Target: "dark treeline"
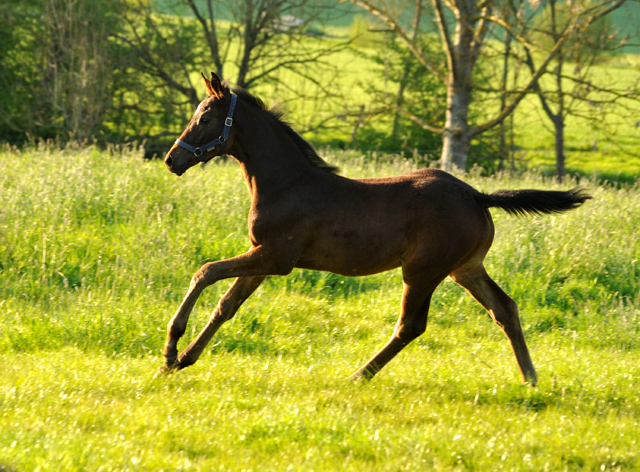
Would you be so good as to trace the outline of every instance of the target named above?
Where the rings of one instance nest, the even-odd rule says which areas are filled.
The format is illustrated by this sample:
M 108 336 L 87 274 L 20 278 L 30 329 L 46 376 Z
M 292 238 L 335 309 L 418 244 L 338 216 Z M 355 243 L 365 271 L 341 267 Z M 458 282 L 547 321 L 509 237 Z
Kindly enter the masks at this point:
M 162 120 L 158 115 L 146 113 L 127 102 L 127 94 L 144 92 L 128 69 L 130 52 L 121 44 L 111 39 L 111 35 L 123 28 L 113 5 L 106 1 L 7 0 L 1 8 L 4 27 L 1 31 L 0 103 L 2 108 L 0 127 L 0 138 L 17 143 L 30 139 L 115 140 L 125 138 L 121 134 L 130 122 L 141 123 Z
M 260 83 L 277 83 L 279 71 L 285 69 L 307 80 L 315 68 L 330 67 L 322 58 L 345 47 L 346 41 L 333 41 L 321 47 L 309 47 L 309 39 L 322 31 L 314 31 L 312 25 L 337 13 L 321 2 L 268 0 L 247 10 L 242 3 L 225 5 L 224 12 L 216 1 L 203 5 L 187 0 L 159 4 L 141 0 L 9 0 L 0 6 L 0 16 L 5 26 L 0 32 L 0 140 L 16 144 L 37 139 L 102 143 L 141 140 L 149 142 L 167 141 L 179 130 L 200 99 L 198 85 L 191 78 L 200 71 L 214 70 L 234 83 L 249 89 Z

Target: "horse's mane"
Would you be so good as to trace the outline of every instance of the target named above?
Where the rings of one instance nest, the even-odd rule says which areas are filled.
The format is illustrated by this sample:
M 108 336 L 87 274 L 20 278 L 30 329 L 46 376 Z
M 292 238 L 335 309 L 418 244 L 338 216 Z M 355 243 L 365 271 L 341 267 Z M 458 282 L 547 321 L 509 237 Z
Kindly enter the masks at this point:
M 331 173 L 337 173 L 338 167 L 330 164 L 323 160 L 317 153 L 313 146 L 298 134 L 283 118 L 284 112 L 276 106 L 269 108 L 265 105 L 261 99 L 253 95 L 245 89 L 236 86 L 233 91 L 238 97 L 265 112 L 275 119 L 278 124 L 285 130 L 287 134 L 294 142 L 306 158 L 316 167 Z

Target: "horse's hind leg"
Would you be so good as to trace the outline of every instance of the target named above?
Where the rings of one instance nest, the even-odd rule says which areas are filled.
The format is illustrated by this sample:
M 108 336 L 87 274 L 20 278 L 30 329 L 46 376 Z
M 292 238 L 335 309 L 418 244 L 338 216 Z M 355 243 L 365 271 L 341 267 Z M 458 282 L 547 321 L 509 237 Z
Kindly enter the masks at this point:
M 537 376 L 524 337 L 520 322 L 517 304 L 489 277 L 483 265 L 482 264 L 471 267 L 462 267 L 450 275 L 453 280 L 467 290 L 489 313 L 494 322 L 502 329 L 508 338 L 518 363 L 524 382 L 528 382 L 535 387 L 537 380 Z
M 349 378 L 354 379 L 362 378 L 370 379 L 398 354 L 402 349 L 426 330 L 429 306 L 433 292 L 442 279 L 427 283 L 412 283 L 405 277 L 401 314 L 395 328 L 393 335 L 382 349 L 362 367 Z
M 170 343 L 174 319 L 169 325 L 169 331 L 167 343 L 165 347 L 165 357 L 166 361 L 165 370 L 169 371 L 182 369 L 195 363 L 203 351 L 206 346 L 222 324 L 232 318 L 243 303 L 258 287 L 264 280 L 266 276 L 257 276 L 255 277 L 241 277 L 236 279 L 232 285 L 219 302 L 208 323 L 195 339 L 178 357 L 176 347 L 174 360 L 172 362 L 167 356 L 167 346 L 171 346 Z M 190 298 L 188 293 L 183 304 Z M 181 332 L 184 333 L 184 327 Z

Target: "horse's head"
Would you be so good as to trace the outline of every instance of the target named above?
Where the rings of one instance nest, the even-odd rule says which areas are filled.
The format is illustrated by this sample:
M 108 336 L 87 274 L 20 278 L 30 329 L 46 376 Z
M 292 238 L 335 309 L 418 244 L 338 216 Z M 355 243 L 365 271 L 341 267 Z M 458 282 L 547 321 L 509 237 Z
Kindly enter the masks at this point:
M 185 129 L 165 157 L 165 162 L 171 172 L 181 175 L 191 167 L 201 162 L 205 162 L 223 153 L 229 146 L 229 139 L 231 131 L 233 113 L 235 106 L 236 96 L 229 91 L 221 82 L 217 75 L 211 72 L 211 81 L 202 74 L 208 95 L 199 105 L 194 115 Z

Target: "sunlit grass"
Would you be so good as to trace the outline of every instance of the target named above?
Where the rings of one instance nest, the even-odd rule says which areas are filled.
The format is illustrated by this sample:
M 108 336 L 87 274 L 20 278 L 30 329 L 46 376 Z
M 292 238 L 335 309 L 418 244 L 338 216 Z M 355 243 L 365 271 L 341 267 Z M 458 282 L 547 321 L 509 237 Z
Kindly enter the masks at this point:
M 579 469 L 632 470 L 638 467 L 638 404 L 635 396 L 639 367 L 630 356 L 587 349 L 570 350 L 533 343 L 545 379 L 536 390 L 518 386 L 505 350 L 498 349 L 499 360 L 464 341 L 463 332 L 448 332 L 435 328 L 430 336 L 459 335 L 462 341 L 443 352 L 420 346 L 410 349 L 383 375 L 367 385 L 343 381 L 347 361 L 357 360 L 343 347 L 344 359 L 305 357 L 304 361 L 279 357 L 220 353 L 214 358 L 208 356 L 188 372 L 171 377 L 154 377 L 158 361 L 154 358 L 109 357 L 68 349 L 44 355 L 12 354 L 0 394 L 2 403 L 0 453 L 7 463 L 24 470 L 99 470 L 251 470 L 264 469 L 363 470 L 469 469 L 484 470 L 548 470 Z
M 518 220 L 493 210 L 498 234 L 485 265 L 492 276 L 519 304 L 525 333 L 541 381 L 536 389 L 521 386 L 514 358 L 505 338 L 477 303 L 450 280 L 443 283 L 434 296 L 427 331 L 367 385 L 344 380 L 389 338 L 398 314 L 402 282 L 399 270 L 362 279 L 298 270 L 287 277 L 270 277 L 221 330 L 197 364 L 171 377 L 157 376 L 166 324 L 183 296 L 191 275 L 204 262 L 242 253 L 249 245 L 246 231 L 247 191 L 236 164 L 228 162 L 193 169 L 179 180 L 159 162 L 144 162 L 136 152 L 106 152 L 91 148 L 56 151 L 44 148 L 0 151 L 4 171 L 0 179 L 0 347 L 4 369 L 0 390 L 0 467 L 18 470 L 387 470 L 637 470 L 639 417 L 640 252 L 637 229 L 640 225 L 640 189 L 636 186 L 615 188 L 584 179 L 563 186 L 585 185 L 595 198 L 568 214 Z M 323 155 L 351 177 L 398 174 L 416 166 L 410 161 L 327 151 Z M 484 178 L 469 174 L 463 178 L 485 192 L 503 188 L 562 188 L 537 174 Z M 194 310 L 183 345 L 201 329 L 229 282 L 222 282 L 207 290 Z

